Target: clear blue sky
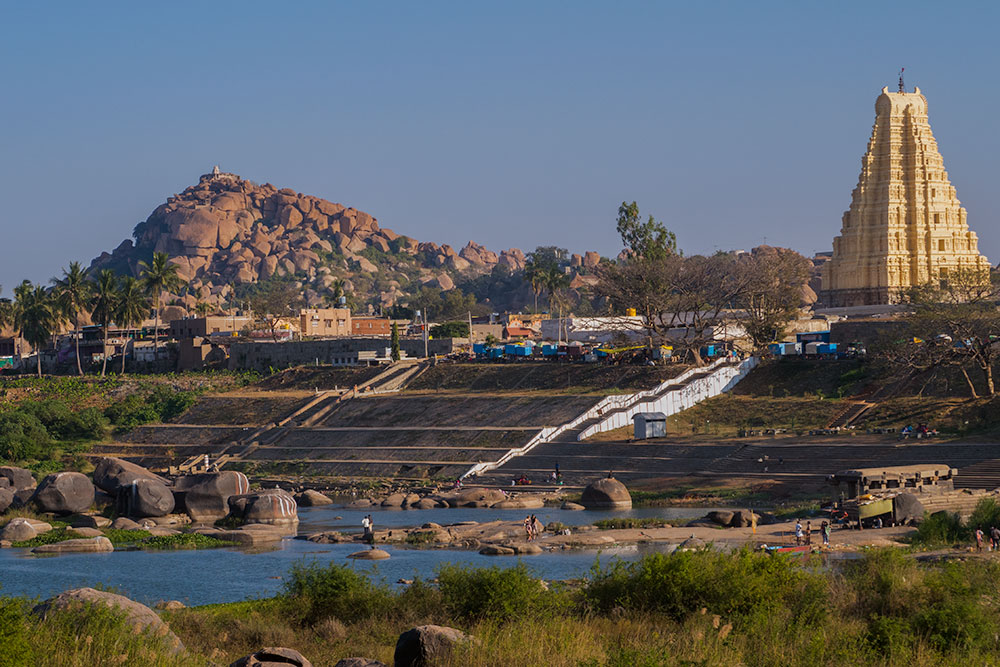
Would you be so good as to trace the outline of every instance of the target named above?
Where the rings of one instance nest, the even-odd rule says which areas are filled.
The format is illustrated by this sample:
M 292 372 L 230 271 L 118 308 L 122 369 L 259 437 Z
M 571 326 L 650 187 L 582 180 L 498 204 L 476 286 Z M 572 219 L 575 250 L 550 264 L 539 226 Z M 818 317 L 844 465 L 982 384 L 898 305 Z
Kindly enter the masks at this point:
M 461 247 L 471 238 L 495 249 L 553 244 L 612 255 L 620 248 L 613 226 L 618 203 L 634 200 L 673 229 L 686 253 L 750 247 L 765 241 L 809 253 L 829 249 L 857 178 L 880 87 L 893 84 L 900 65 L 929 98 L 931 122 L 952 180 L 991 261 L 1000 261 L 997 190 L 998 104 L 996 31 L 1000 12 L 995 3 L 555 2 L 334 2 L 5 3 L 0 28 L 0 177 L 3 296 L 21 279 L 47 280 L 74 258 L 85 262 L 116 245 L 166 197 L 192 184 L 217 162 L 223 169 L 360 208 L 402 234 Z

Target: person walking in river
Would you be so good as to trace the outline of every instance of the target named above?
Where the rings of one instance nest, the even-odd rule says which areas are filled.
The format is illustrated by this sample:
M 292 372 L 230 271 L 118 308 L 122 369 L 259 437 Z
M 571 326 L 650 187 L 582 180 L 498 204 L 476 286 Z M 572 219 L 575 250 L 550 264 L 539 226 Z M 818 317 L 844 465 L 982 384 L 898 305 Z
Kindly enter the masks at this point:
M 363 540 L 367 542 L 369 537 L 371 524 L 368 514 L 362 518 L 361 525 L 363 529 Z
M 530 516 L 526 516 L 523 523 L 524 531 L 525 529 L 526 539 L 528 542 L 532 541 L 532 529 L 531 520 Z
M 368 515 L 369 527 L 368 539 L 369 543 L 374 549 L 375 538 L 375 534 L 374 521 L 371 515 Z

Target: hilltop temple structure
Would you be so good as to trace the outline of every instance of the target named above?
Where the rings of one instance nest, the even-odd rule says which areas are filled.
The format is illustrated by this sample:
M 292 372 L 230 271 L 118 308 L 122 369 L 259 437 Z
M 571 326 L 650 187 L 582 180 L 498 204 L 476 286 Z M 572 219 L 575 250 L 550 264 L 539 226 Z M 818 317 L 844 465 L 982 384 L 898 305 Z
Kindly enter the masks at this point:
M 857 185 L 853 192 L 850 208 L 843 216 L 841 234 L 834 239 L 832 259 L 823 268 L 821 300 L 827 308 L 895 303 L 908 288 L 947 279 L 950 271 L 989 270 L 989 261 L 979 253 L 977 235 L 969 229 L 966 215 L 950 182 L 928 122 L 927 100 L 917 87 L 913 93 L 904 92 L 901 79 L 899 92 L 891 92 L 885 87 L 876 101 L 876 117 Z

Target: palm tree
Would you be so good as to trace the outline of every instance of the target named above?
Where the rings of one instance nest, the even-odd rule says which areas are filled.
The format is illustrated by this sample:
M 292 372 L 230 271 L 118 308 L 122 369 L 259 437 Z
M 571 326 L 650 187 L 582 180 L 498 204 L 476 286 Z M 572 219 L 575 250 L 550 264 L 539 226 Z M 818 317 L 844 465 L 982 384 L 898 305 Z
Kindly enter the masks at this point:
M 114 320 L 126 331 L 131 327 L 140 324 L 148 312 L 150 305 L 150 301 L 140 281 L 130 276 L 122 278 L 118 286 L 118 297 L 114 314 Z M 122 376 L 125 372 L 126 344 L 122 346 Z
M 97 274 L 93 291 L 93 300 L 91 304 L 93 321 L 100 324 L 103 330 L 103 361 L 101 373 L 101 377 L 106 376 L 108 330 L 118 308 L 118 277 L 112 269 L 103 269 Z
M 20 333 L 21 338 L 25 340 L 36 350 L 37 374 L 41 378 L 41 351 L 59 322 L 58 309 L 52 297 L 42 285 L 34 285 L 28 281 L 25 281 L 15 289 L 14 326 Z
M 154 252 L 150 263 L 139 262 L 142 283 L 150 295 L 155 297 L 154 359 L 158 361 L 158 330 L 161 301 L 161 295 L 163 291 L 171 291 L 179 288 L 185 283 L 177 273 L 177 265 L 170 263 L 168 254 L 163 252 Z
M 535 257 L 529 257 L 529 261 L 526 264 L 524 270 L 524 279 L 530 285 L 534 295 L 534 313 L 538 313 L 538 297 L 544 287 L 546 273 L 544 265 L 537 261 Z
M 213 310 L 212 305 L 206 302 L 198 302 L 194 309 L 199 316 L 203 318 L 207 316 Z
M 88 279 L 89 269 L 82 268 L 80 262 L 70 262 L 69 270 L 63 269 L 63 279 L 53 279 L 52 282 L 59 309 L 66 318 L 73 322 L 74 330 L 76 361 L 79 375 L 83 375 L 80 353 L 80 333 L 79 316 L 88 306 L 91 298 L 92 284 Z

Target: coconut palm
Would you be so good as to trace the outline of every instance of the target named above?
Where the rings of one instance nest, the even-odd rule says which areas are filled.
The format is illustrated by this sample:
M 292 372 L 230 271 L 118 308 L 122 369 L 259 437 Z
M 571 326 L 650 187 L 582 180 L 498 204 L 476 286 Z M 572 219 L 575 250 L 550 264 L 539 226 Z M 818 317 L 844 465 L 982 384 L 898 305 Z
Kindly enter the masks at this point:
M 161 296 L 163 291 L 171 291 L 180 289 L 184 284 L 177 272 L 178 268 L 176 264 L 170 263 L 168 254 L 163 252 L 154 252 L 150 263 L 139 262 L 141 280 L 148 293 L 155 298 L 154 358 L 154 360 L 158 360 L 158 329 L 161 304 Z
M 206 317 L 213 309 L 212 305 L 206 302 L 197 302 L 194 309 L 197 314 L 201 317 Z
M 122 278 L 118 285 L 118 296 L 113 319 L 126 331 L 131 327 L 139 325 L 147 314 L 150 306 L 150 300 L 140 281 L 130 276 Z M 125 370 L 126 345 L 122 346 L 122 365 L 121 372 L 124 376 Z
M 115 316 L 118 306 L 118 277 L 112 269 L 103 269 L 98 273 L 94 282 L 92 308 L 92 320 L 102 326 L 104 349 L 101 377 L 106 376 L 107 360 L 107 344 L 109 327 Z
M 89 270 L 82 267 L 80 263 L 75 261 L 70 263 L 68 270 L 64 269 L 62 279 L 52 279 L 53 291 L 60 311 L 74 326 L 75 350 L 76 362 L 79 375 L 83 375 L 80 353 L 80 327 L 79 318 L 81 313 L 88 308 L 91 297 L 92 284 L 88 279 Z
M 37 375 L 41 378 L 41 352 L 59 321 L 58 308 L 52 297 L 42 285 L 35 285 L 28 281 L 25 281 L 15 289 L 14 320 L 14 326 L 19 332 L 21 337 L 33 347 L 36 353 L 37 369 Z

